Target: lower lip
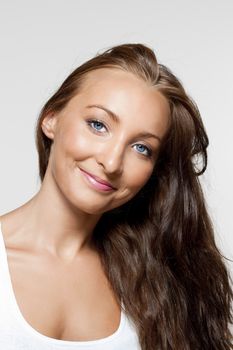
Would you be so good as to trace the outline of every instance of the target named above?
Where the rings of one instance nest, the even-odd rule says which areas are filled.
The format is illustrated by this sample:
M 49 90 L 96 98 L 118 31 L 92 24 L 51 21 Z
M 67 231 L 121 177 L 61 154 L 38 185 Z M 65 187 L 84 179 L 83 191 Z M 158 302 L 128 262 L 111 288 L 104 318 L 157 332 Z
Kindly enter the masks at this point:
M 88 182 L 88 183 L 92 185 L 92 187 L 93 187 L 98 190 L 108 192 L 106 191 L 111 191 L 115 190 L 111 187 L 107 185 L 101 183 L 97 181 L 91 176 L 82 170 L 80 169 L 85 178 Z

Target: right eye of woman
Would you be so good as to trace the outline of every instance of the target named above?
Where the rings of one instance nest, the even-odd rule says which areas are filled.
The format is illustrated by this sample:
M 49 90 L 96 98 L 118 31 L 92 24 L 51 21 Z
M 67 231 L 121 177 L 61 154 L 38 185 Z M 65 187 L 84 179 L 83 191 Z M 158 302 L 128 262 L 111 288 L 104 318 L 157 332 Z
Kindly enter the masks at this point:
M 104 132 L 100 130 L 104 127 L 107 131 L 107 128 L 104 123 L 99 120 L 95 119 L 90 119 L 92 120 L 88 120 L 87 123 L 92 130 L 96 133 L 102 133 Z

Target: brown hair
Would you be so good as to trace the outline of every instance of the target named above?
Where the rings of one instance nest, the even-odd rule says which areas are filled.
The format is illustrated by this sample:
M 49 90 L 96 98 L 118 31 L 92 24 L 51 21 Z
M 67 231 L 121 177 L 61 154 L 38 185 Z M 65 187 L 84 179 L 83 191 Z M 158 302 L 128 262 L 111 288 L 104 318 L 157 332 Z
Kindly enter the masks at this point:
M 133 73 L 159 90 L 166 98 L 170 106 L 171 125 L 163 143 L 152 175 L 144 187 L 129 201 L 120 207 L 104 213 L 95 228 L 93 234 L 93 240 L 99 252 L 106 274 L 117 297 L 122 300 L 125 311 L 133 321 L 137 330 L 142 350 L 201 350 L 206 349 L 227 350 L 232 349 L 232 339 L 229 327 L 232 322 L 231 304 L 233 295 L 230 275 L 224 263 L 223 257 L 215 243 L 213 226 L 207 211 L 204 197 L 198 176 L 204 173 L 207 166 L 207 149 L 209 141 L 197 106 L 185 91 L 181 83 L 166 66 L 159 64 L 152 49 L 142 44 L 123 44 L 109 49 L 87 61 L 72 72 L 43 107 L 39 116 L 36 127 L 36 144 L 39 156 L 39 168 L 41 182 L 44 177 L 48 163 L 52 141 L 42 132 L 41 125 L 44 117 L 51 111 L 60 112 L 73 96 L 80 92 L 87 73 L 100 68 L 117 67 Z

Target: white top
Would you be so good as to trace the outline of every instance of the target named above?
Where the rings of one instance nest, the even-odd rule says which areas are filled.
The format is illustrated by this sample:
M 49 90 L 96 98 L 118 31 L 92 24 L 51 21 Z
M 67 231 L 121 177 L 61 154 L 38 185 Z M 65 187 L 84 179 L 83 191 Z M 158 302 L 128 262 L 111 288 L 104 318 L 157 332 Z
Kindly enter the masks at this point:
M 39 332 L 30 325 L 23 316 L 17 303 L 12 284 L 11 279 L 7 256 L 7 252 L 1 228 L 1 221 L 0 223 L 0 349 L 9 350 L 59 350 L 63 349 L 92 350 L 141 350 L 136 330 L 132 322 L 125 313 L 124 310 L 121 310 L 121 318 L 119 327 L 113 334 L 107 337 L 90 341 L 72 341 L 55 339 L 44 335 Z

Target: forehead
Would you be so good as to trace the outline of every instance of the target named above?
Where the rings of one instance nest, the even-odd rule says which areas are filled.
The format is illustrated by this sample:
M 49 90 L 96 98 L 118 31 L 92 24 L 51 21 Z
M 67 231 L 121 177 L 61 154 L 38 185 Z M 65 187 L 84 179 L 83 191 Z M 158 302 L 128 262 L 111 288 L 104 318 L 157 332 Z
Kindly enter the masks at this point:
M 130 120 L 136 123 L 141 124 L 146 122 L 148 128 L 153 128 L 159 123 L 161 127 L 165 130 L 169 121 L 169 115 L 170 111 L 168 102 L 164 96 L 154 87 L 131 72 L 127 72 L 119 68 L 101 68 L 90 72 L 86 75 L 80 91 L 71 101 L 71 106 L 79 106 L 80 109 L 84 109 L 87 105 L 94 104 L 100 104 L 111 110 L 121 118 L 126 121 Z
M 116 67 L 111 68 L 100 68 L 89 72 L 85 75 L 81 91 L 87 95 L 96 94 L 100 97 L 102 96 L 105 97 L 113 95 L 116 97 L 119 96 L 123 99 L 124 95 L 128 98 L 132 98 L 136 95 L 138 100 L 139 95 L 140 97 L 139 102 L 143 101 L 143 97 L 147 98 L 152 97 L 153 100 L 155 95 L 160 95 L 160 99 L 163 99 L 166 105 L 165 97 L 160 94 L 158 90 L 150 84 L 132 73 Z

